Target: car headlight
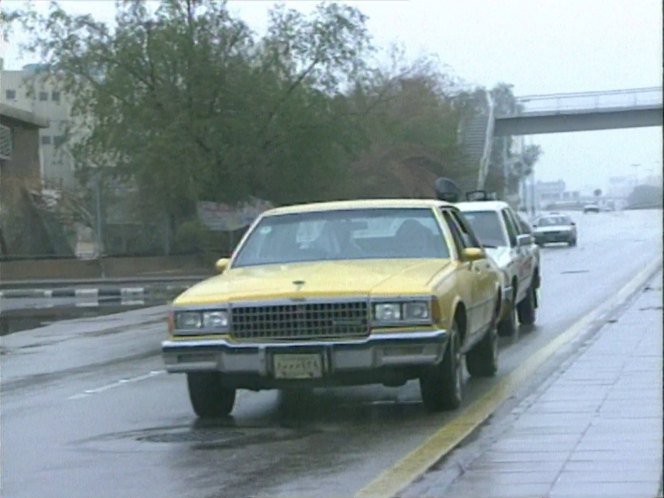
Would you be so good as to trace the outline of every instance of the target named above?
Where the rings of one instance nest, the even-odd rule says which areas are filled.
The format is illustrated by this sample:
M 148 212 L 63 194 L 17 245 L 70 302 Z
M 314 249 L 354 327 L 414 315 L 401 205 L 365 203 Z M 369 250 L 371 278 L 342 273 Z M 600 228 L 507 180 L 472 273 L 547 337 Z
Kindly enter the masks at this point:
M 374 318 L 378 321 L 389 322 L 401 320 L 402 316 L 401 309 L 401 303 L 382 303 L 374 305 Z
M 373 303 L 373 322 L 379 325 L 403 325 L 414 324 L 431 323 L 431 305 L 429 301 L 423 301 L 417 300 L 413 301 Z
M 176 311 L 174 317 L 175 334 L 186 332 L 190 333 L 215 332 L 224 332 L 228 330 L 229 326 L 229 318 L 228 311 L 222 310 L 208 310 L 196 311 L 188 310 L 186 311 Z

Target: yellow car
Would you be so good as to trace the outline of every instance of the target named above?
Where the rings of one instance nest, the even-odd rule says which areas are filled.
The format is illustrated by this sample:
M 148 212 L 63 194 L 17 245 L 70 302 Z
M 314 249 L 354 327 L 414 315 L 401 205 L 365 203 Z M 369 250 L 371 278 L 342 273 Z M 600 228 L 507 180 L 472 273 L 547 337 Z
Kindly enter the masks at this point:
M 220 417 L 232 412 L 237 388 L 252 390 L 380 383 L 394 387 L 418 378 L 424 405 L 431 410 L 456 408 L 462 402 L 463 359 L 471 376 L 493 376 L 497 368 L 497 342 L 496 323 L 501 304 L 499 268 L 489 259 L 455 205 L 435 200 L 363 200 L 320 203 L 278 208 L 265 212 L 252 225 L 230 258 L 217 261 L 220 274 L 195 285 L 175 299 L 169 321 L 169 338 L 161 344 L 167 372 L 187 373 L 189 394 L 195 413 L 201 417 Z

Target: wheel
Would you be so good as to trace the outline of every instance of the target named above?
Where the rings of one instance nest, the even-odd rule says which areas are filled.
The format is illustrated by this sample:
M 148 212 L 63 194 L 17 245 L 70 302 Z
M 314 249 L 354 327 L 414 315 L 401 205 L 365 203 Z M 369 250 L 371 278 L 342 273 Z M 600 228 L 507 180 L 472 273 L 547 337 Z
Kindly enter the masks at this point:
M 576 246 L 577 244 L 577 239 L 575 238 L 571 239 L 570 239 L 569 243 L 568 241 L 569 246 Z
M 420 390 L 424 406 L 431 411 L 439 411 L 445 409 L 457 409 L 461 403 L 462 397 L 463 371 L 463 356 L 460 351 L 461 347 L 457 321 L 456 318 L 450 330 L 450 338 L 442 362 L 420 377 Z
M 490 328 L 485 334 L 483 338 L 466 354 L 466 366 L 469 374 L 474 377 L 490 377 L 496 374 L 498 366 L 498 336 L 496 327 L 495 319 Z
M 187 373 L 187 381 L 190 400 L 194 411 L 200 418 L 213 418 L 227 416 L 232 410 L 234 405 L 236 394 L 236 390 L 222 385 L 220 374 L 216 372 Z
M 519 322 L 524 325 L 531 325 L 535 323 L 536 319 L 536 312 L 537 300 L 536 289 L 531 285 L 528 290 L 526 297 L 521 302 L 517 304 L 517 310 Z
M 514 290 L 511 302 L 509 303 L 510 309 L 508 315 L 501 320 L 498 325 L 498 335 L 502 337 L 509 336 L 518 336 L 517 310 L 514 304 L 516 300 L 516 290 Z

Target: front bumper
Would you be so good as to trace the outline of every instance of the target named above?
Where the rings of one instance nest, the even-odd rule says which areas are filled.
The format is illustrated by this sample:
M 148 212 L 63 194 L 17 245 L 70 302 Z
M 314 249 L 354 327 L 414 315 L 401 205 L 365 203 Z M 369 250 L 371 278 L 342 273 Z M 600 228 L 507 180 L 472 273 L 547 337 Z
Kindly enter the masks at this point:
M 273 355 L 280 353 L 294 354 L 316 353 L 322 355 L 323 377 L 393 368 L 410 367 L 424 367 L 438 364 L 442 359 L 448 339 L 448 332 L 443 329 L 396 332 L 374 333 L 365 338 L 340 340 L 335 342 L 314 340 L 256 344 L 235 343 L 224 339 L 210 340 L 170 340 L 162 342 L 162 353 L 167 371 L 171 373 L 210 371 L 216 371 L 231 376 L 249 376 L 267 379 L 274 379 Z

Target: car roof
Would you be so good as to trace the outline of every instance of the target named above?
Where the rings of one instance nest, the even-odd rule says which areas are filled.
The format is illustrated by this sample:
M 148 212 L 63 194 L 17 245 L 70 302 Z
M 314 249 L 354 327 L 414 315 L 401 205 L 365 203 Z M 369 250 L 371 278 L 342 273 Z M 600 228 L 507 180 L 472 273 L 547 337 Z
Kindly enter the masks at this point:
M 446 202 L 437 200 L 425 199 L 362 199 L 360 200 L 349 200 L 300 204 L 275 208 L 264 212 L 264 216 L 310 212 L 359 209 L 402 208 L 424 208 L 453 207 L 456 205 Z
M 465 212 L 488 211 L 499 211 L 509 206 L 506 202 L 502 201 L 475 201 L 471 202 L 460 202 L 455 204 L 461 211 Z

